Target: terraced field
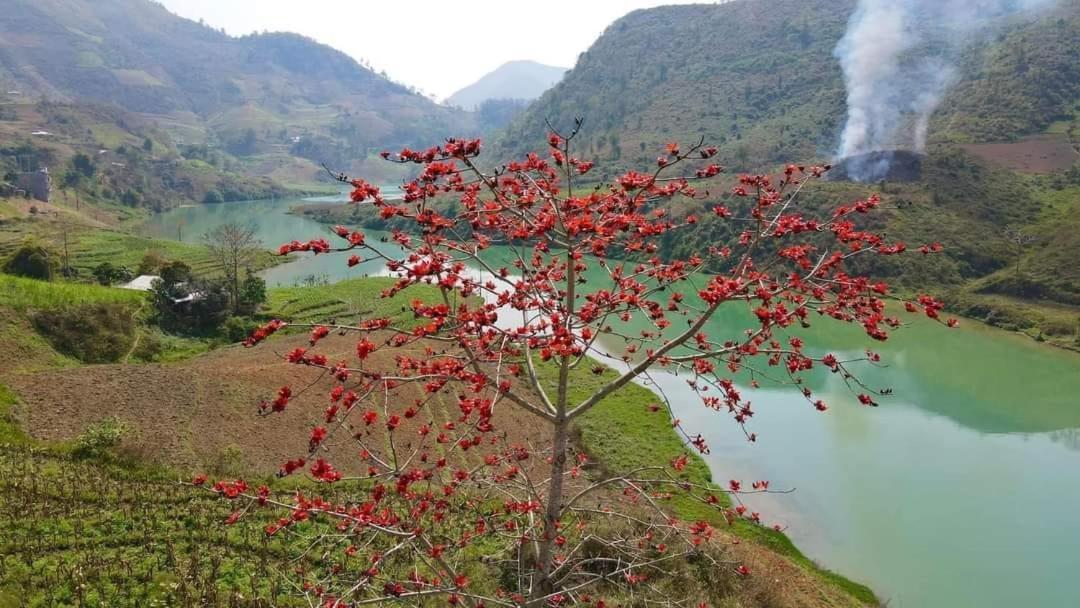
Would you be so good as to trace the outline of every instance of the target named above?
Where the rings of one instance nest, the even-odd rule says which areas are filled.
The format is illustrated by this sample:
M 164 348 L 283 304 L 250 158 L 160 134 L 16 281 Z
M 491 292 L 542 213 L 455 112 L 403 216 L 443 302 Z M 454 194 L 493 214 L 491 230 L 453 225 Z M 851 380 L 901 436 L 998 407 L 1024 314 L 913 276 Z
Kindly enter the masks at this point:
M 126 266 L 134 271 L 147 252 L 156 251 L 167 260 L 184 260 L 197 275 L 212 276 L 220 273 L 204 247 L 192 244 L 148 238 L 110 229 L 84 226 L 70 226 L 68 230 L 68 250 L 72 267 L 77 268 L 82 276 L 89 276 L 93 268 L 104 261 L 117 266 Z M 29 222 L 19 222 L 11 225 L 0 226 L 0 257 L 10 254 L 31 232 L 47 243 L 50 248 L 60 254 L 64 248 L 63 227 L 51 222 L 48 226 L 28 226 Z M 256 269 L 271 266 L 279 259 L 268 253 L 258 260 Z
M 268 294 L 269 298 L 265 315 L 295 322 L 324 322 L 335 317 L 342 321 L 361 315 L 368 317 L 400 317 L 409 300 L 426 291 L 411 287 L 409 297 L 386 299 L 380 297 L 382 292 L 393 285 L 394 279 L 378 277 L 348 280 L 317 288 L 303 287 L 286 287 L 271 289 Z M 428 295 L 433 298 L 436 293 L 432 288 Z
M 301 554 L 302 536 L 290 533 L 269 537 L 262 529 L 269 515 L 256 512 L 230 527 L 222 523 L 238 505 L 203 490 L 180 484 L 165 473 L 78 459 L 56 451 L 0 445 L 0 559 L 0 606 L 298 606 L 307 604 L 291 585 L 296 570 L 320 571 L 334 561 L 323 554 Z M 312 533 L 325 524 L 316 522 L 305 525 L 302 534 Z

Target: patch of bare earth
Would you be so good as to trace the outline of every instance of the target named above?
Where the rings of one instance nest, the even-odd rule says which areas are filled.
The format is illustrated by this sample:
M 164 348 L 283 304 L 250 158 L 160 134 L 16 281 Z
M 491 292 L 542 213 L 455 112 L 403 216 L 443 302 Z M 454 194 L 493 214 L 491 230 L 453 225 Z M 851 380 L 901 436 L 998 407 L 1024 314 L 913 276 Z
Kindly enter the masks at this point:
M 1022 139 L 1016 142 L 998 143 L 968 144 L 961 146 L 963 149 L 992 164 L 1022 172 L 1035 173 L 1047 173 L 1067 169 L 1080 158 L 1077 151 L 1065 137 L 1050 135 L 1041 135 Z
M 21 396 L 20 423 L 34 437 L 45 440 L 71 440 L 105 417 L 113 416 L 125 422 L 131 430 L 124 447 L 155 461 L 183 468 L 210 466 L 229 448 L 238 448 L 248 469 L 257 474 L 274 474 L 285 460 L 306 456 L 308 438 L 313 425 L 326 426 L 331 432 L 323 456 L 347 473 L 361 473 L 360 451 L 365 448 L 375 454 L 384 454 L 388 448 L 385 420 L 390 413 L 403 417 L 396 434 L 399 449 L 408 450 L 419 426 L 426 423 L 436 429 L 461 417 L 455 402 L 446 398 L 426 401 L 414 418 L 404 418 L 404 412 L 424 396 L 412 387 L 385 395 L 377 405 L 379 421 L 367 427 L 356 412 L 348 419 L 353 428 L 326 425 L 323 415 L 334 383 L 322 370 L 284 363 L 284 353 L 307 342 L 305 336 L 287 336 L 250 349 L 231 346 L 181 364 L 97 365 L 13 375 L 6 380 Z M 544 426 L 530 414 L 506 405 L 496 408 L 495 425 L 511 442 L 523 443 L 544 433 Z M 326 354 L 331 361 L 346 360 L 355 365 L 355 337 L 330 336 L 319 343 L 318 352 Z M 295 395 L 285 412 L 259 417 L 256 409 L 261 400 L 272 400 L 281 386 L 290 386 Z M 372 354 L 371 364 L 381 367 L 396 353 L 388 349 Z M 352 437 L 359 432 L 360 442 Z
M 750 576 L 740 580 L 733 606 L 748 607 L 803 608 L 831 608 L 865 606 L 861 602 L 824 582 L 817 576 L 808 572 L 785 557 L 755 543 L 741 541 L 733 535 L 723 533 L 717 542 L 730 544 L 731 558 L 734 562 L 745 565 L 750 569 Z

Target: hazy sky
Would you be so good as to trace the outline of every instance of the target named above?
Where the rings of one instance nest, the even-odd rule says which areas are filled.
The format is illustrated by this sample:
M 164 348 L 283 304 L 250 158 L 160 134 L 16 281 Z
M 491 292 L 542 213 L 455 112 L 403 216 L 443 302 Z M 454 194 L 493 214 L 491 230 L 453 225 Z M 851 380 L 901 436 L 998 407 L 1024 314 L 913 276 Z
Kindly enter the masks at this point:
M 508 60 L 527 59 L 569 68 L 611 22 L 635 9 L 668 4 L 684 4 L 692 0 L 542 0 L 538 2 L 510 2 L 495 0 L 291 0 L 157 0 L 173 12 L 237 35 L 265 31 L 290 31 L 303 34 L 371 63 L 373 69 L 386 71 L 390 77 L 442 99 Z

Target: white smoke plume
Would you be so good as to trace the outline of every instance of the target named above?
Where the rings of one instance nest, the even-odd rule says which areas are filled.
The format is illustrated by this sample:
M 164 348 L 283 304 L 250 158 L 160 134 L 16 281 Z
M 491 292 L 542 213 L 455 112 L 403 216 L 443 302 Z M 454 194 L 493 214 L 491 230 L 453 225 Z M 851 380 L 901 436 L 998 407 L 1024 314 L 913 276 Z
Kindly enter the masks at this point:
M 1052 5 L 1057 0 L 860 0 L 849 22 L 847 31 L 834 50 L 843 72 L 846 86 L 848 115 L 837 153 L 839 159 L 902 148 L 924 152 L 930 118 L 955 78 L 954 59 L 979 31 L 993 26 L 995 18 L 1024 11 L 1032 11 Z M 865 181 L 879 179 L 888 171 L 888 153 L 873 156 L 871 166 L 847 168 L 852 177 Z

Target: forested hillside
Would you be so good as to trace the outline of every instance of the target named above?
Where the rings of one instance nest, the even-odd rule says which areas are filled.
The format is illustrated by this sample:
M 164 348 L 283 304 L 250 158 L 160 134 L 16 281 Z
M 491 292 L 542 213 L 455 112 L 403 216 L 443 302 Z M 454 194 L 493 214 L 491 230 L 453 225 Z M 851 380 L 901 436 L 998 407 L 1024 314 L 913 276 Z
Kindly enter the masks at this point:
M 651 159 L 665 141 L 704 138 L 722 144 L 727 163 L 741 169 L 781 162 L 830 158 L 845 117 L 845 91 L 839 64 L 832 55 L 855 4 L 853 0 L 775 0 L 767 2 L 740 0 L 716 5 L 674 6 L 635 11 L 612 24 L 558 85 L 544 95 L 502 134 L 498 150 L 519 153 L 544 143 L 545 118 L 557 125 L 569 126 L 575 116 L 585 117 L 584 142 L 589 154 L 625 167 Z M 1038 132 L 1056 121 L 1073 119 L 1080 90 L 1077 60 L 1080 46 L 1080 1 L 1064 0 L 1047 13 L 998 19 L 979 34 L 957 59 L 958 81 L 935 116 L 930 141 L 990 141 Z
M 1080 0 L 1062 0 L 1045 10 L 989 19 L 949 52 L 955 79 L 930 122 L 928 146 L 921 177 L 911 183 L 827 183 L 816 186 L 803 200 L 854 199 L 878 190 L 892 211 L 873 227 L 913 244 L 942 241 L 947 255 L 931 263 L 884 264 L 876 270 L 902 285 L 931 284 L 961 312 L 1041 337 L 1074 335 L 1080 294 L 1078 223 L 1080 211 L 1080 130 Z M 844 80 L 833 51 L 846 29 L 854 0 L 738 0 L 723 4 L 661 7 L 633 12 L 612 24 L 564 78 L 502 132 L 489 159 L 497 161 L 544 147 L 547 119 L 558 128 L 569 129 L 575 117 L 585 118 L 578 150 L 581 157 L 596 160 L 600 177 L 607 179 L 626 169 L 653 166 L 666 141 L 692 142 L 702 138 L 717 144 L 729 172 L 769 171 L 784 162 L 832 162 L 847 111 Z M 670 254 L 685 252 L 704 241 L 717 242 L 734 236 L 725 222 L 709 217 L 684 234 L 670 235 L 663 247 Z M 932 54 L 946 52 L 926 42 L 909 53 Z
M 159 127 L 178 143 L 219 147 L 235 156 L 253 159 L 250 170 L 269 174 L 274 166 L 306 159 L 305 175 L 312 174 L 315 164 L 325 162 L 346 168 L 386 146 L 421 145 L 451 133 L 471 131 L 471 115 L 441 106 L 370 70 L 339 51 L 294 34 L 272 33 L 238 38 L 176 16 L 150 0 L 12 0 L 6 3 L 0 25 L 0 89 L 34 99 L 41 97 L 54 101 L 111 103 L 134 114 L 136 120 Z
M 854 1 L 780 0 L 773 2 L 734 2 L 725 4 L 674 6 L 635 11 L 612 24 L 558 85 L 544 95 L 505 132 L 499 147 L 519 152 L 544 142 L 545 117 L 556 125 L 569 125 L 575 116 L 585 117 L 584 142 L 591 154 L 626 165 L 655 157 L 655 150 L 666 141 L 696 139 L 701 136 L 724 145 L 725 150 L 742 162 L 793 155 L 808 156 L 828 147 L 844 111 L 842 82 L 836 61 L 824 61 L 843 32 Z

